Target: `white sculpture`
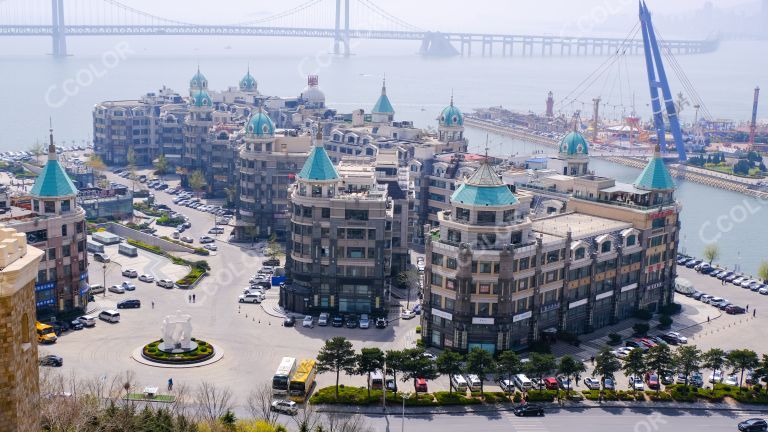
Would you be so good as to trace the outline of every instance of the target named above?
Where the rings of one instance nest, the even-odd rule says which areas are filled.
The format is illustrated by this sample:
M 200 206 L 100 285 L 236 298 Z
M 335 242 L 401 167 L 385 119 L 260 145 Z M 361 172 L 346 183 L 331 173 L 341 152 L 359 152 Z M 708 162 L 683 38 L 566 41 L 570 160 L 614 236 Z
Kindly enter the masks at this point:
M 196 345 L 191 339 L 192 326 L 191 325 L 191 316 L 177 311 L 175 315 L 169 315 L 164 318 L 161 329 L 162 333 L 163 341 L 158 348 L 163 351 L 186 351 L 194 349 Z

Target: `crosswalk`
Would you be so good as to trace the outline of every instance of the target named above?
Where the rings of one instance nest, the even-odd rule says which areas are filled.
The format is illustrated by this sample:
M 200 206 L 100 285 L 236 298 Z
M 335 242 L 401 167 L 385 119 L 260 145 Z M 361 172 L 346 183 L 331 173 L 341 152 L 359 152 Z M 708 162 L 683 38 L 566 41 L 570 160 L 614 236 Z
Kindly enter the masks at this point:
M 511 412 L 505 412 L 504 417 L 509 421 L 512 432 L 548 432 L 549 430 L 544 423 L 544 418 L 528 417 L 517 417 Z

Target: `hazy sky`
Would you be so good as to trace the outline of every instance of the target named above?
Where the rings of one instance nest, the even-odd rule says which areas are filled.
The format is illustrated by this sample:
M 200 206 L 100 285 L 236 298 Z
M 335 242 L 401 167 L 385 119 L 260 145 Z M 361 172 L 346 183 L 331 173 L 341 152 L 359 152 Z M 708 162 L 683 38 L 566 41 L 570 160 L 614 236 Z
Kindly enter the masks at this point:
M 349 0 L 353 18 L 369 10 L 364 5 L 370 2 L 404 20 L 429 30 L 519 33 L 523 31 L 549 34 L 601 32 L 613 28 L 627 28 L 625 23 L 636 20 L 637 10 L 637 0 L 475 0 L 470 2 L 454 0 Z M 195 23 L 231 23 L 260 18 L 284 11 L 308 2 L 308 0 L 261 1 L 245 0 L 231 0 L 215 2 L 199 0 L 120 0 L 125 4 L 149 13 Z M 649 0 L 648 5 L 656 15 L 675 15 L 703 7 L 707 0 Z M 312 19 L 332 21 L 333 0 L 319 0 L 325 7 L 313 6 Z M 757 4 L 757 0 L 711 0 L 716 8 L 725 8 L 746 4 Z M 97 0 L 76 0 L 72 5 L 84 2 L 101 3 Z

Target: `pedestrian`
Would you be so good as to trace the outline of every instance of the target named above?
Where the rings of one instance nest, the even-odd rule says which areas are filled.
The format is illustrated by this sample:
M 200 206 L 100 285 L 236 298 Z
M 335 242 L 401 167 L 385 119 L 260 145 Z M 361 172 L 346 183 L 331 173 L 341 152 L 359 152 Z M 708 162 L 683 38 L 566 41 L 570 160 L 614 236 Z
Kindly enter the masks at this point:
M 151 308 L 154 309 L 155 304 L 153 300 L 151 303 Z
M 595 357 L 593 356 L 591 356 L 590 360 L 592 365 L 594 365 Z
M 749 306 L 747 303 L 746 308 L 746 312 L 749 312 Z
M 196 303 L 196 294 L 192 294 L 192 302 L 195 303 Z
M 188 295 L 188 303 L 191 303 L 192 301 L 192 296 L 190 295 Z
M 710 323 L 710 316 L 707 316 L 707 323 Z
M 753 317 L 756 317 L 756 309 L 753 308 Z
M 172 391 L 173 387 L 173 382 L 172 378 L 169 378 L 168 381 L 168 390 L 169 392 Z

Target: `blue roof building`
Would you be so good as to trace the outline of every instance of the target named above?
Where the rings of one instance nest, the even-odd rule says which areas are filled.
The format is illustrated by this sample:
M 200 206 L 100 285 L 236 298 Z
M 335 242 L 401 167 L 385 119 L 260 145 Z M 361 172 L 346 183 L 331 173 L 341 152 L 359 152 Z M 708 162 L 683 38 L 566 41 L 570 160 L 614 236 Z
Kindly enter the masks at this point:
M 326 182 L 339 180 L 339 175 L 328 155 L 325 149 L 322 145 L 313 146 L 301 170 L 298 174 L 298 178 L 301 180 Z
M 241 91 L 247 91 L 249 92 L 256 91 L 257 87 L 257 83 L 254 77 L 250 74 L 250 70 L 249 68 L 246 74 L 239 82 L 239 87 Z
M 387 123 L 393 121 L 395 111 L 386 93 L 386 82 L 384 79 L 382 86 L 381 94 L 372 110 L 372 121 L 375 123 Z
M 475 206 L 491 206 L 495 207 L 513 205 L 517 203 L 517 199 L 508 187 L 502 181 L 489 164 L 485 161 L 467 181 L 461 184 L 451 196 L 451 202 Z
M 676 186 L 660 154 L 659 146 L 657 145 L 653 156 L 644 169 L 634 182 L 635 187 L 639 189 L 651 191 L 667 191 L 675 189 Z
M 258 111 L 253 114 L 249 120 L 246 129 L 247 134 L 260 138 L 270 138 L 274 137 L 275 126 L 272 120 L 268 114 L 264 112 L 261 106 Z
M 48 161 L 36 180 L 30 192 L 32 196 L 37 198 L 72 197 L 77 196 L 77 189 L 63 167 L 58 160 L 55 146 L 51 140 L 48 152 Z

